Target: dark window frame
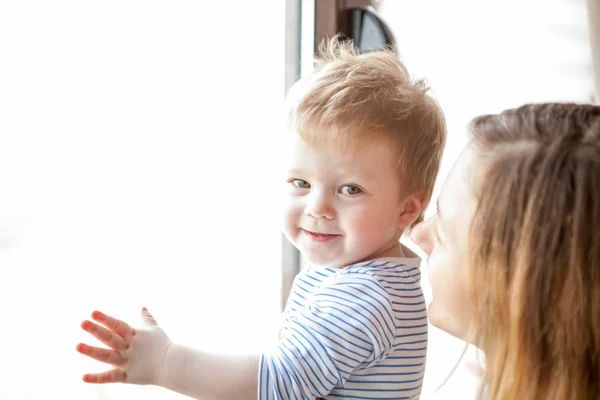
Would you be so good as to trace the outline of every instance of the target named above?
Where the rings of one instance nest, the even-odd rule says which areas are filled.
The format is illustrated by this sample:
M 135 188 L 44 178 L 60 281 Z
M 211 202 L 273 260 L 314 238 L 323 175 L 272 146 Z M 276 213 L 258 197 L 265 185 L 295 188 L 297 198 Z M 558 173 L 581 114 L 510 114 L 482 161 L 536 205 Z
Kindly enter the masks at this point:
M 302 19 L 304 2 L 311 2 L 314 6 L 314 40 L 313 47 L 316 52 L 318 44 L 325 39 L 330 38 L 338 34 L 350 36 L 349 28 L 350 17 L 349 8 L 363 8 L 371 5 L 371 0 L 286 0 L 285 10 L 286 20 L 285 45 L 285 94 L 301 75 L 302 55 Z M 284 310 L 295 277 L 302 267 L 301 254 L 282 234 L 282 276 L 281 299 L 281 309 Z

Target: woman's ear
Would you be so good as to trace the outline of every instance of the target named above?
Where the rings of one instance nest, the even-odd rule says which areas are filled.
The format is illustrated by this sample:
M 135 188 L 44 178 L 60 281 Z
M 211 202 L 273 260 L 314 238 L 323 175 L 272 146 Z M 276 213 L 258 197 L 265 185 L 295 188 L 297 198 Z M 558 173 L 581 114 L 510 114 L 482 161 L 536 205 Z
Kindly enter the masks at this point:
M 425 204 L 425 196 L 420 194 L 416 194 L 407 197 L 401 204 L 400 213 L 398 217 L 397 226 L 400 230 L 404 231 L 414 222 L 415 222 L 422 212 Z

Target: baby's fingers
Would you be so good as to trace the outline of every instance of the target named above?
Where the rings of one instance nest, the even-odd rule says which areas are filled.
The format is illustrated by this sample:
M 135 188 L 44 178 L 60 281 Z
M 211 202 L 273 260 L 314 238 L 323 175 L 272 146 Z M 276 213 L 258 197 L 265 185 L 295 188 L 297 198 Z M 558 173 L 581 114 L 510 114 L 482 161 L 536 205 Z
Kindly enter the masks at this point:
M 122 355 L 116 351 L 107 349 L 90 346 L 82 343 L 79 343 L 76 348 L 77 351 L 85 355 L 98 361 L 113 365 L 122 365 L 124 362 Z
M 131 327 L 126 323 L 122 321 L 107 315 L 98 311 L 94 311 L 92 314 L 92 318 L 106 327 L 116 333 L 124 339 L 126 343 L 129 343 L 131 337 L 135 335 L 135 329 Z
M 149 326 L 154 327 L 158 326 L 158 323 L 150 313 L 146 307 L 143 307 L 142 310 L 142 316 L 144 320 Z
M 115 333 L 92 322 L 85 320 L 81 325 L 82 329 L 83 329 L 99 340 L 104 344 L 116 350 L 122 351 L 126 350 L 129 346 L 122 337 Z
M 123 370 L 116 368 L 118 369 L 113 369 L 102 373 L 92 374 L 87 374 L 82 377 L 83 381 L 89 383 L 100 383 L 98 384 L 106 383 L 110 383 L 125 382 L 127 378 L 126 374 Z

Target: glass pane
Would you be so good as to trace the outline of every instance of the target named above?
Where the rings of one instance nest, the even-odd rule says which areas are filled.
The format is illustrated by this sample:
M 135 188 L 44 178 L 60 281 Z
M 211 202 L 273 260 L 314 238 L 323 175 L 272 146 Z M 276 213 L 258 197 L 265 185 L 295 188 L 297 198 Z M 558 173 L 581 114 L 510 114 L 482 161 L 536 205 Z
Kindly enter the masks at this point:
M 2 317 L 0 341 L 4 346 L 0 368 L 0 398 L 13 400 L 45 399 L 169 399 L 184 398 L 157 387 L 91 386 L 80 381 L 82 373 L 105 370 L 101 364 L 85 359 L 74 350 L 79 341 L 94 343 L 78 326 L 96 308 L 139 325 L 138 309 L 147 305 L 173 340 L 208 350 L 231 353 L 258 352 L 275 338 L 280 311 L 281 237 L 278 209 L 272 205 L 277 195 L 276 142 L 284 80 L 284 2 L 273 0 L 258 4 L 254 2 L 40 1 L 3 2 L 0 6 L 0 310 Z

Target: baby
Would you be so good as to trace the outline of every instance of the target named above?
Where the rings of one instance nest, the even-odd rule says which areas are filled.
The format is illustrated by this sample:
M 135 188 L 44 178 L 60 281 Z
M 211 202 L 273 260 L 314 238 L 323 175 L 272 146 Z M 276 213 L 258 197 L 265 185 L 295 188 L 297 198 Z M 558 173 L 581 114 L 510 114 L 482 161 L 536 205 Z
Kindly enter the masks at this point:
M 419 219 L 431 196 L 445 142 L 445 120 L 438 105 L 427 93 L 423 82 L 412 82 L 406 69 L 393 52 L 385 50 L 358 55 L 352 43 L 335 38 L 321 46 L 313 74 L 295 84 L 288 95 L 289 113 L 289 152 L 286 183 L 288 195 L 284 221 L 284 234 L 300 251 L 308 266 L 296 278 L 285 311 L 278 348 L 273 353 L 246 357 L 226 357 L 206 353 L 173 343 L 144 308 L 143 312 L 151 328 L 137 331 L 125 323 L 98 312 L 91 314 L 100 325 L 86 320 L 81 326 L 112 349 L 104 349 L 78 344 L 77 351 L 116 367 L 104 373 L 84 375 L 84 381 L 97 383 L 118 382 L 159 385 L 198 399 L 405 399 L 419 398 L 424 375 L 427 343 L 426 305 L 420 285 L 420 259 L 399 241 L 404 231 Z

